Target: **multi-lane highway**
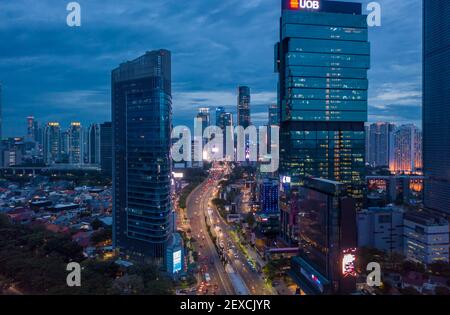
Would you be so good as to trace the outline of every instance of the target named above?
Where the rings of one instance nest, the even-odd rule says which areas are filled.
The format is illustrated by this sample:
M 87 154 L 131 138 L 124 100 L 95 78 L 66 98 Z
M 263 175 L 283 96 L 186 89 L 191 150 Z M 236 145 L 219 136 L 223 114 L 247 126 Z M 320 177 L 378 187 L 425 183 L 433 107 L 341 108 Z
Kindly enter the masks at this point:
M 232 295 L 236 293 L 234 290 L 229 277 L 211 239 L 206 226 L 205 217 L 207 213 L 208 205 L 213 193 L 213 187 L 207 181 L 196 188 L 190 195 L 187 200 L 187 214 L 190 225 L 192 238 L 195 239 L 194 245 L 196 250 L 199 254 L 199 261 L 200 275 L 202 284 L 198 289 L 197 294 L 203 294 Z
M 267 295 L 274 294 L 272 288 L 266 285 L 259 270 L 255 266 L 245 255 L 242 251 L 237 238 L 237 234 L 232 228 L 220 215 L 217 210 L 214 210 L 210 202 L 214 195 L 220 180 L 226 172 L 226 169 L 219 169 L 212 172 L 207 181 L 195 189 L 187 201 L 187 212 L 190 223 L 192 237 L 196 239 L 195 245 L 197 250 L 200 254 L 199 258 L 202 278 L 206 272 L 211 279 L 211 281 L 217 289 L 213 289 L 209 288 L 207 294 L 242 294 L 238 291 L 243 291 L 247 294 L 258 295 Z M 232 283 L 229 276 L 226 272 L 222 262 L 224 260 L 229 263 L 234 270 L 245 289 L 236 288 L 236 281 Z M 222 260 L 208 232 L 208 228 L 205 221 L 205 216 L 208 221 L 212 231 L 217 238 L 217 244 L 222 250 Z M 205 287 L 203 284 L 201 292 L 205 293 Z

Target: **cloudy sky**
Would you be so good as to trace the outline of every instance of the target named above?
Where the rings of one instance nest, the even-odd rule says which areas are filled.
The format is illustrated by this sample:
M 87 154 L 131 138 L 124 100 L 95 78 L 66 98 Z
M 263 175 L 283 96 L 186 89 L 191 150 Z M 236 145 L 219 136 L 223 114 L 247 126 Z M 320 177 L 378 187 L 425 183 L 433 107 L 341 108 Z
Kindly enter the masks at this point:
M 25 131 L 25 116 L 34 115 L 40 122 L 59 121 L 67 126 L 70 121 L 80 121 L 85 124 L 110 120 L 110 71 L 122 62 L 133 59 L 148 50 L 163 48 L 172 50 L 174 119 L 174 124 L 190 124 L 196 109 L 201 106 L 226 106 L 229 111 L 235 111 L 237 85 L 242 84 L 252 87 L 252 117 L 257 124 L 267 121 L 267 106 L 276 101 L 277 77 L 273 70 L 273 45 L 277 41 L 280 5 L 278 0 L 79 0 L 82 10 L 82 27 L 70 29 L 66 24 L 66 0 L 0 0 L 0 81 L 3 85 L 3 124 L 4 136 L 24 135 Z M 378 0 L 382 7 L 382 26 L 370 29 L 370 40 L 372 44 L 372 68 L 369 73 L 370 83 L 369 119 L 373 121 L 414 122 L 420 125 L 421 89 L 421 0 Z

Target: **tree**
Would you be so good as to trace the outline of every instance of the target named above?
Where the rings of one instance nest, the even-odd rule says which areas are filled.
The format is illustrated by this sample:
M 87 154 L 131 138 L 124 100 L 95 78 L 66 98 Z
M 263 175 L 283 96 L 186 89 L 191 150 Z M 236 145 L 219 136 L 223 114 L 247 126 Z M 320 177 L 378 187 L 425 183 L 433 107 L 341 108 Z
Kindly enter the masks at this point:
M 124 275 L 124 276 L 113 281 L 111 291 L 112 294 L 117 295 L 123 295 L 142 294 L 145 289 L 143 278 L 137 275 Z

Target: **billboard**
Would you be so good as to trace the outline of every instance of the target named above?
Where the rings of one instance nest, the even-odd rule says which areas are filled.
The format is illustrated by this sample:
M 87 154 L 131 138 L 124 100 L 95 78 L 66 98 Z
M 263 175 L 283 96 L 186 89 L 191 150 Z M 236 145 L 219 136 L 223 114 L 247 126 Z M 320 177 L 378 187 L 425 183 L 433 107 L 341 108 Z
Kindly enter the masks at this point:
M 176 273 L 182 270 L 182 254 L 181 250 L 180 250 L 173 252 L 173 273 Z

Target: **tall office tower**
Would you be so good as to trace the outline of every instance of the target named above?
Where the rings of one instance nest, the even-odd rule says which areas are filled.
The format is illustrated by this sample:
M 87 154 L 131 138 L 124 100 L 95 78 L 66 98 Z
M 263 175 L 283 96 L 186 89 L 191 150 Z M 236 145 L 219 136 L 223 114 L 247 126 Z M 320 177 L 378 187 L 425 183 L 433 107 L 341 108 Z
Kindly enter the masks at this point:
M 425 207 L 450 215 L 450 105 L 450 95 L 449 91 L 450 81 L 450 1 L 446 0 L 434 0 L 432 1 L 423 1 L 424 12 L 423 17 L 423 118 L 423 151 L 425 182 L 424 201 Z
M 222 113 L 221 113 L 219 118 L 217 122 L 217 126 L 221 128 L 224 132 L 224 136 L 226 127 L 231 126 L 232 128 L 233 124 L 233 117 L 232 113 L 228 112 L 224 112 Z
M 220 125 L 222 114 L 226 113 L 225 112 L 225 108 L 221 106 L 216 108 L 215 116 L 216 122 L 216 126 L 219 126 L 220 128 Z
M 268 178 L 264 178 L 259 185 L 259 196 L 261 207 L 261 212 L 267 215 L 278 215 L 279 213 L 278 201 L 279 191 L 279 184 L 277 180 L 272 179 Z
M 357 200 L 358 208 L 362 207 L 364 180 L 365 133 L 364 124 L 367 120 L 367 101 L 368 87 L 367 72 L 370 66 L 370 48 L 367 22 L 360 3 L 329 1 L 317 1 L 318 6 L 308 9 L 301 8 L 298 1 L 282 0 L 282 16 L 280 22 L 280 42 L 276 45 L 275 66 L 279 74 L 278 95 L 278 102 L 280 118 L 280 176 L 292 185 L 302 185 L 304 178 L 313 177 L 331 179 L 345 184 L 350 194 Z M 293 210 L 287 204 L 281 214 L 282 224 L 288 224 L 289 211 Z M 290 201 L 289 195 L 285 200 Z
M 390 171 L 396 173 L 413 173 L 422 170 L 422 132 L 415 126 L 411 124 L 400 126 L 396 131 L 391 134 L 391 143 L 392 143 L 390 151 Z
M 369 149 L 370 137 L 370 126 L 366 124 L 364 128 L 365 130 L 365 163 L 368 164 L 369 164 L 370 148 Z
M 81 144 L 82 152 L 82 163 L 89 164 L 89 128 L 82 128 L 81 131 Z
M 102 172 L 108 176 L 112 176 L 113 158 L 113 147 L 112 126 L 112 122 L 106 122 L 100 125 L 100 163 Z
M 83 153 L 84 153 L 83 146 L 83 129 L 80 122 L 72 122 L 70 126 L 69 133 L 69 164 L 84 164 Z
M 204 134 L 205 129 L 210 126 L 211 119 L 210 116 L 209 108 L 199 108 L 198 111 L 196 118 L 201 120 L 202 134 Z
M 299 188 L 300 201 L 299 240 L 299 255 L 291 260 L 291 277 L 306 295 L 330 294 L 352 294 L 356 289 L 356 256 L 357 240 L 356 207 L 354 199 L 347 196 L 346 186 L 334 181 L 322 179 L 307 179 L 303 186 Z
M 269 126 L 274 125 L 278 126 L 279 124 L 278 110 L 278 106 L 277 104 L 273 104 L 269 106 L 269 116 L 268 118 Z
M 70 153 L 69 143 L 70 139 L 69 141 L 70 136 L 69 134 L 69 130 L 64 130 L 66 131 L 61 131 L 60 141 L 60 145 L 61 149 L 60 150 L 60 154 L 59 163 L 69 163 L 69 151 Z
M 113 243 L 120 251 L 136 258 L 150 258 L 162 263 L 166 254 L 166 250 L 172 235 L 173 227 L 172 205 L 170 196 L 171 160 L 170 154 L 172 113 L 171 80 L 171 53 L 166 50 L 150 51 L 134 60 L 122 64 L 112 71 L 112 118 L 114 151 L 113 156 L 114 218 L 113 231 Z
M 390 123 L 384 122 L 379 122 L 370 125 L 369 130 L 369 155 L 368 162 L 371 166 L 378 167 L 389 166 L 389 155 L 391 144 L 390 142 L 391 138 L 391 134 L 395 129 L 395 125 Z
M 35 142 L 36 140 L 36 122 L 33 116 L 28 116 L 27 119 L 27 130 L 26 141 L 31 142 Z
M 100 125 L 98 124 L 91 124 L 88 130 L 88 163 L 90 164 L 99 165 L 100 163 Z
M 238 89 L 238 99 L 237 118 L 238 116 L 237 122 L 238 126 L 242 126 L 245 129 L 251 125 L 250 106 L 251 99 L 250 88 L 246 86 L 239 86 Z
M 202 144 L 201 145 L 202 148 L 208 143 L 208 139 L 204 137 L 206 128 L 210 127 L 210 117 L 209 108 L 199 108 L 196 117 L 194 129 L 200 128 L 201 126 L 201 136 L 199 140 L 199 137 L 195 132 L 194 139 L 198 145 Z M 204 152 L 202 149 L 202 155 L 201 156 L 195 156 L 194 160 L 198 160 L 207 159 L 207 157 Z M 194 153 L 195 154 L 200 151 L 195 150 Z M 203 164 L 201 161 L 200 163 L 203 168 Z M 196 125 L 200 122 L 200 126 Z
M 60 161 L 61 157 L 61 131 L 60 124 L 56 122 L 49 122 L 46 127 L 44 133 L 44 159 L 47 164 L 53 164 Z
M 2 113 L 3 109 L 2 96 L 2 85 L 0 82 L 0 138 L 1 140 L 3 136 L 2 132 L 3 128 L 2 129 L 3 125 L 3 117 Z

